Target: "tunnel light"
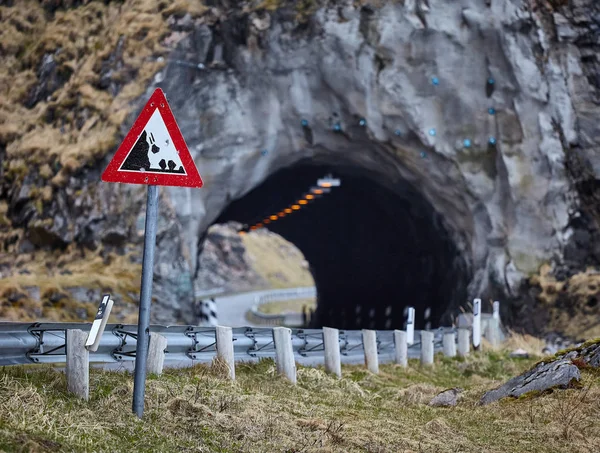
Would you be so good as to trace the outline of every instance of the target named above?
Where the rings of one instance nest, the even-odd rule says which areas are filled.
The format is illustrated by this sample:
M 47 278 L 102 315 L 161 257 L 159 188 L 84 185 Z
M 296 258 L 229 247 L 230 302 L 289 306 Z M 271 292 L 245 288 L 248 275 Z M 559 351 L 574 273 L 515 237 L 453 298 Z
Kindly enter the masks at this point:
M 324 190 L 319 188 L 312 188 L 311 191 L 313 194 L 320 195 L 324 193 Z
M 270 218 L 270 220 L 274 221 L 278 220 L 278 219 L 277 215 L 272 215 L 268 218 Z
M 240 231 L 237 233 L 241 236 L 245 235 L 247 233 L 244 231 Z
M 284 211 L 287 215 L 288 214 L 292 213 L 292 209 L 288 208 L 284 209 Z
M 310 194 L 306 194 L 308 195 L 305 195 L 305 197 L 307 200 L 311 200 L 315 198 L 315 196 Z
M 258 228 L 255 224 L 255 226 L 250 227 L 250 231 L 251 229 L 252 231 L 258 229 Z
M 276 215 L 280 218 L 282 218 L 286 216 L 286 212 L 285 214 L 283 211 L 279 213 Z
M 299 210 L 300 208 L 300 206 L 296 204 L 291 206 L 292 210 Z
M 263 222 L 265 224 L 270 224 L 271 222 L 271 220 L 269 219 L 264 219 Z
M 263 224 L 259 222 L 260 223 L 258 223 L 254 226 L 257 228 L 259 228 L 263 227 Z
M 298 201 L 298 204 L 303 205 L 305 205 L 309 202 L 306 200 L 302 199 Z
M 334 178 L 330 175 L 328 175 L 324 178 L 322 178 L 317 181 L 317 185 L 320 187 L 328 188 L 333 187 L 337 187 L 341 185 L 340 179 Z

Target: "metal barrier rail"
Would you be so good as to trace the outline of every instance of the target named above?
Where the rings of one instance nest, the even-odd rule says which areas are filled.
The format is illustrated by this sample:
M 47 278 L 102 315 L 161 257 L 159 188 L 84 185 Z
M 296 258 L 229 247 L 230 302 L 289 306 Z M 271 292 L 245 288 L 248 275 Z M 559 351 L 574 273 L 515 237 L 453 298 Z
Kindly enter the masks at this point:
M 65 339 L 67 329 L 80 329 L 88 332 L 92 323 L 0 323 L 0 366 L 37 363 L 62 363 L 66 362 Z M 211 362 L 216 354 L 216 331 L 214 327 L 151 325 L 149 331 L 158 333 L 167 339 L 167 349 L 165 353 L 165 367 L 190 366 L 194 364 Z M 89 359 L 91 363 L 131 363 L 135 360 L 137 329 L 137 325 L 108 324 L 103 334 L 97 352 L 90 352 Z M 275 357 L 272 328 L 259 328 L 243 327 L 233 329 L 234 352 L 236 361 L 254 361 L 268 357 Z M 293 349 L 297 362 L 303 365 L 314 365 L 323 363 L 323 334 L 321 329 L 291 329 Z M 365 360 L 362 342 L 362 330 L 340 330 L 339 338 L 342 363 L 361 363 Z M 394 350 L 393 331 L 377 331 L 377 338 L 379 358 L 381 363 L 393 361 L 395 354 Z M 455 330 L 452 328 L 441 328 L 434 331 L 436 350 L 439 350 L 443 333 Z M 419 342 L 409 346 L 409 356 L 415 358 L 419 356 Z M 421 338 L 417 331 L 415 339 Z

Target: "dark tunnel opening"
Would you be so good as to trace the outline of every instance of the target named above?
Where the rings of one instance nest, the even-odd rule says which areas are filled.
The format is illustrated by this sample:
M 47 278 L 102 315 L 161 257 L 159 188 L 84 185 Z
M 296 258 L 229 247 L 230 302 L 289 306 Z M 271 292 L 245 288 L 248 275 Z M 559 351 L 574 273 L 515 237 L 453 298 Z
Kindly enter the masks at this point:
M 405 308 L 412 305 L 416 310 L 415 325 L 417 329 L 449 324 L 458 307 L 466 298 L 469 279 L 464 262 L 438 214 L 422 195 L 406 181 L 385 186 L 379 182 L 376 176 L 359 167 L 334 165 L 315 165 L 304 161 L 276 172 L 248 194 L 230 204 L 214 223 L 235 221 L 251 225 L 290 206 L 316 185 L 317 180 L 330 173 L 341 180 L 341 185 L 295 212 L 265 226 L 297 246 L 309 262 L 317 290 L 317 308 L 311 327 L 331 326 L 341 329 L 384 329 L 403 328 L 405 321 Z

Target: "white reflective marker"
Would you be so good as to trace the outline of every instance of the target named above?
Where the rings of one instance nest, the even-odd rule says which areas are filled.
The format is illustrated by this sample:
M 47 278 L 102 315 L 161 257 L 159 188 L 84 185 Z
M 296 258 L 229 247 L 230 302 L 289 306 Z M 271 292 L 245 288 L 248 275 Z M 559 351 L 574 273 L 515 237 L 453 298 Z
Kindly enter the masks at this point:
M 100 304 L 88 336 L 85 346 L 89 351 L 93 352 L 97 351 L 99 344 L 114 302 L 110 299 L 110 295 L 108 294 L 103 296 L 102 302 Z
M 473 304 L 473 344 L 474 348 L 479 348 L 481 343 L 481 299 L 474 299 Z
M 407 338 L 407 344 L 411 346 L 414 342 L 414 333 L 415 313 L 415 309 L 412 307 L 408 307 L 407 320 L 406 330 Z

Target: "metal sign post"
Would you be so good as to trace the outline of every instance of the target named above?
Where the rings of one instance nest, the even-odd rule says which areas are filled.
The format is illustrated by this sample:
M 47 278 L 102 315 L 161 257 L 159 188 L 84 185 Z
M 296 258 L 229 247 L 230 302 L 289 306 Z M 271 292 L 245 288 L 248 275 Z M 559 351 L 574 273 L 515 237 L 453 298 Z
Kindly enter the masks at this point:
M 199 188 L 204 185 L 165 96 L 161 88 L 156 88 L 129 131 L 102 175 L 102 181 L 132 184 L 148 184 L 145 226 L 144 248 L 136 352 L 134 383 L 133 410 L 140 419 L 143 415 L 147 359 L 149 343 L 149 328 L 154 258 L 158 213 L 158 201 L 159 185 Z
M 139 418 L 143 417 L 146 374 L 146 366 L 149 342 L 149 327 L 153 272 L 158 212 L 158 199 L 159 187 L 154 185 L 148 185 L 147 197 L 144 246 L 142 269 L 141 291 L 139 309 L 137 339 L 134 381 L 133 410 Z

